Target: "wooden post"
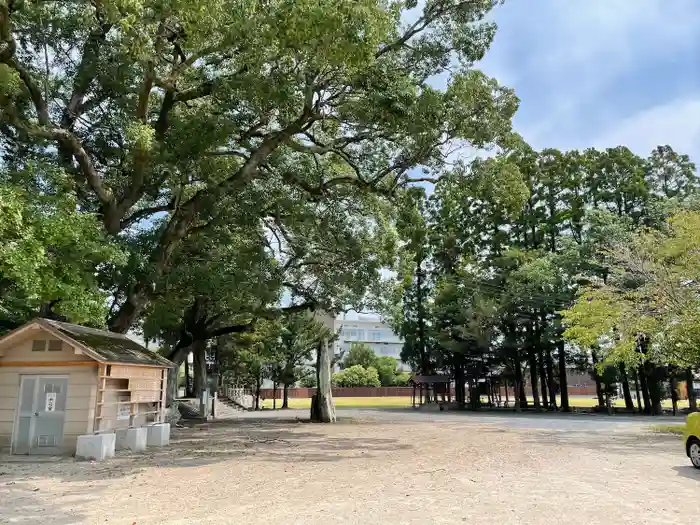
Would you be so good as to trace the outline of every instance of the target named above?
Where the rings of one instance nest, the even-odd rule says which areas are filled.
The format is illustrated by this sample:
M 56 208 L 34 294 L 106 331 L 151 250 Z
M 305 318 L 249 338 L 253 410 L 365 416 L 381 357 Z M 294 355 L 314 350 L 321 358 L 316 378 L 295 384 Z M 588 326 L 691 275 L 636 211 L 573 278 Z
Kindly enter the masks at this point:
M 165 422 L 165 413 L 167 401 L 167 387 L 168 369 L 163 369 L 161 373 L 161 397 L 159 405 L 159 412 L 157 416 L 157 422 L 161 423 Z
M 106 373 L 107 367 L 101 364 L 98 368 L 98 390 L 96 398 L 95 423 L 93 426 L 93 432 L 99 431 L 102 424 L 102 420 L 104 400 L 104 395 L 106 388 Z

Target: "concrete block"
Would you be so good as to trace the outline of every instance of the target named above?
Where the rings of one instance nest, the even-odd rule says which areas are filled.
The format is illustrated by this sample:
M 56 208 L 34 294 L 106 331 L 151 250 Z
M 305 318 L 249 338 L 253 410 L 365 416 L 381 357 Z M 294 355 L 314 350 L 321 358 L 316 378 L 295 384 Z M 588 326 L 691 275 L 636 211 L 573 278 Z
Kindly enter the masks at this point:
M 116 437 L 114 433 L 107 433 L 105 434 L 98 434 L 82 435 L 77 437 L 75 458 L 81 459 L 101 461 L 115 455 L 115 451 Z
M 160 447 L 169 445 L 170 439 L 170 423 L 159 423 L 147 426 L 147 446 Z
M 143 427 L 136 428 L 120 429 L 116 431 L 116 450 L 129 450 L 133 452 L 141 452 L 147 449 L 147 429 Z

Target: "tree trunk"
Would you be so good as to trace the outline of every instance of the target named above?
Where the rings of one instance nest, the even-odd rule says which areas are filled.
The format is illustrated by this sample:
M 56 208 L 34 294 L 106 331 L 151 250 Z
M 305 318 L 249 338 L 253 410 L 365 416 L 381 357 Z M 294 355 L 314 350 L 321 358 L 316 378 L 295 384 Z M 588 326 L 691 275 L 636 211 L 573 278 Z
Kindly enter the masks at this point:
M 551 349 L 551 347 L 548 347 L 545 352 L 546 352 L 546 367 L 547 381 L 549 393 L 549 405 L 552 410 L 557 410 L 556 389 L 556 385 L 554 379 L 554 373 L 553 369 L 554 367 Z
M 641 397 L 640 387 L 639 376 L 638 370 L 635 370 L 634 379 L 635 383 L 635 387 L 637 402 L 638 412 L 641 413 L 643 412 Z
M 469 403 L 472 410 L 477 410 L 481 408 L 481 404 L 480 395 L 478 389 L 478 382 L 469 380 L 468 382 L 469 390 Z
M 170 406 L 173 401 L 178 395 L 178 388 L 179 370 L 182 363 L 185 362 L 190 351 L 189 347 L 184 348 L 178 348 L 171 354 L 169 358 L 176 366 L 169 369 L 168 373 L 166 399 L 166 405 Z
M 455 366 L 455 392 L 456 402 L 459 408 L 461 409 L 465 408 L 466 403 L 465 386 L 464 369 L 462 365 L 458 363 Z
M 138 283 L 128 292 L 127 299 L 116 314 L 109 320 L 108 325 L 110 331 L 123 334 L 127 333 L 138 317 L 146 303 L 148 297 L 146 291 L 146 286 L 142 283 Z
M 544 356 L 543 351 L 538 352 L 537 358 L 539 369 L 541 391 L 542 403 L 542 407 L 546 409 L 549 405 L 547 378 L 545 369 Z
M 189 365 L 189 352 L 183 361 L 184 371 L 185 393 L 185 397 L 191 398 L 192 397 L 196 397 L 194 393 L 194 383 L 193 379 L 191 375 L 191 369 Z
M 529 349 L 529 361 L 530 373 L 531 385 L 534 407 L 536 410 L 541 408 L 538 385 L 537 368 L 537 361 L 534 349 Z
M 678 409 L 678 383 L 675 371 L 671 371 L 670 384 L 671 393 L 670 391 L 672 402 L 672 410 L 674 417 L 677 413 Z
M 274 381 L 273 384 L 273 392 L 272 405 L 273 403 L 272 409 L 275 410 L 276 410 L 276 397 L 278 388 L 278 384 L 277 381 Z
M 283 404 L 281 408 L 284 409 L 288 409 L 289 407 L 288 400 L 289 388 L 289 384 L 285 382 L 283 386 Z
M 685 372 L 686 378 L 686 385 L 690 411 L 693 412 L 697 410 L 697 399 L 694 388 L 694 378 L 692 369 L 688 368 Z
M 429 362 L 426 348 L 426 337 L 424 295 L 423 287 L 424 275 L 424 271 L 422 267 L 422 260 L 417 261 L 416 278 L 416 305 L 418 336 L 418 349 L 420 362 L 421 374 L 425 375 L 429 375 Z
M 598 407 L 602 409 L 606 406 L 605 399 L 604 399 L 602 387 L 597 371 L 594 371 L 595 382 L 597 399 L 598 399 Z
M 640 380 L 643 399 L 644 405 L 643 412 L 646 414 L 651 414 L 652 409 L 651 404 L 649 387 L 646 373 L 643 366 L 640 366 L 638 370 L 638 375 Z
M 632 399 L 631 394 L 628 375 L 624 363 L 620 363 L 619 367 L 621 378 L 626 409 L 629 410 L 634 410 L 634 404 Z
M 311 422 L 332 423 L 336 421 L 335 409 L 332 398 L 331 377 L 331 350 L 327 339 L 317 348 L 317 390 L 312 398 L 311 407 Z
M 206 341 L 202 340 L 197 340 L 192 344 L 193 360 L 193 375 L 194 393 L 195 397 L 200 398 L 202 394 L 207 388 L 207 376 L 206 353 Z
M 515 369 L 516 383 L 515 387 L 516 395 L 516 409 L 524 409 L 528 408 L 528 401 L 526 396 L 525 389 L 522 367 L 519 357 L 516 357 L 515 364 Z
M 262 383 L 262 378 L 260 374 L 256 377 L 255 394 L 255 403 L 254 410 L 256 411 L 260 410 L 260 394 Z
M 562 339 L 557 342 L 558 346 L 558 356 L 559 376 L 561 403 L 561 410 L 564 412 L 568 412 L 571 410 L 569 402 L 568 389 L 568 384 L 566 364 L 565 343 Z
M 595 382 L 596 389 L 596 393 L 598 400 L 598 406 L 601 410 L 606 406 L 599 374 L 597 366 L 598 360 L 596 352 L 593 349 L 591 352 L 591 356 L 593 367 L 593 374 Z
M 662 415 L 662 392 L 661 383 L 657 376 L 657 367 L 648 361 L 645 364 L 645 370 L 647 377 L 648 389 L 651 402 L 651 415 Z

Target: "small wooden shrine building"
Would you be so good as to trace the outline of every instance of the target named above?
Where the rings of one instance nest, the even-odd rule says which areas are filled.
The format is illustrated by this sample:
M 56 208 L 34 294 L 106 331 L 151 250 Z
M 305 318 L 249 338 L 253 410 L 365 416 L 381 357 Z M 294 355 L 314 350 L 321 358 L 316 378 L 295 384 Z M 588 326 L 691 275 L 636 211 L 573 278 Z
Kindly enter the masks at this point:
M 413 388 L 412 397 L 412 405 L 414 408 L 430 401 L 438 403 L 438 395 L 442 395 L 442 402 L 446 403 L 451 401 L 451 392 L 450 388 L 451 382 L 451 377 L 444 375 L 415 375 L 408 379 Z

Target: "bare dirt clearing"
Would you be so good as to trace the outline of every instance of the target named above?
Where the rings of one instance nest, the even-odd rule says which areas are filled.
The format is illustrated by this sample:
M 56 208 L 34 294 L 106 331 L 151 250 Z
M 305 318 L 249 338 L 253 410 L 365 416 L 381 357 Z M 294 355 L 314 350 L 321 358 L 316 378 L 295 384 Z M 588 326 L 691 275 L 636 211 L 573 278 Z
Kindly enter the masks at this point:
M 376 524 L 473 523 L 528 524 L 690 523 L 697 521 L 700 510 L 700 473 L 689 467 L 677 439 L 632 429 L 570 431 L 533 429 L 504 430 L 502 424 L 475 422 L 466 417 L 437 422 L 426 421 L 386 422 L 379 419 L 341 420 L 337 425 L 313 425 L 279 419 L 243 419 L 218 422 L 200 428 L 175 430 L 171 447 L 136 456 L 122 455 L 103 463 L 80 463 L 70 459 L 42 461 L 4 456 L 0 460 L 0 523 L 39 524 L 301 524 Z

